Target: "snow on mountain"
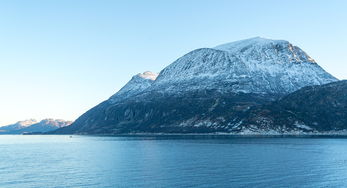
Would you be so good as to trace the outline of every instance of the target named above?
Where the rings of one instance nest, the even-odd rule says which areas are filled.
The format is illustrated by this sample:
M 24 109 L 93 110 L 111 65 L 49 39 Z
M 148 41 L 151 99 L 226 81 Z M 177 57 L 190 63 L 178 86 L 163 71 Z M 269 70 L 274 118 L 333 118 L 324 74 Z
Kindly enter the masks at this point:
M 131 80 L 115 94 L 114 95 L 110 97 L 110 102 L 114 103 L 115 102 L 119 101 L 125 98 L 133 96 L 142 92 L 146 89 L 151 86 L 155 79 L 156 79 L 158 75 L 159 74 L 148 71 L 145 71 L 147 72 L 136 74 L 138 75 L 133 76 Z
M 287 41 L 281 40 L 272 40 L 257 37 L 240 41 L 229 43 L 212 48 L 204 48 L 195 50 L 183 56 L 162 70 L 153 85 L 153 89 L 163 90 L 167 92 L 171 91 L 176 92 L 181 90 L 202 89 L 214 89 L 228 91 L 250 93 L 259 93 L 286 94 L 308 85 L 319 85 L 338 80 L 326 72 L 310 57 L 298 47 L 294 46 Z
M 43 126 L 47 125 L 48 126 L 53 126 L 59 128 L 67 126 L 71 124 L 72 122 L 73 121 L 68 121 L 61 119 L 57 119 L 47 118 L 49 119 L 44 119 L 39 122 L 39 124 L 43 125 Z
M 64 127 L 69 125 L 73 122 L 71 121 L 67 121 L 59 119 L 44 119 L 37 123 L 33 124 L 29 126 L 19 130 L 19 133 L 32 132 L 46 132 L 56 130 L 56 129 Z
M 20 121 L 15 124 L 19 125 L 23 127 L 26 127 L 31 125 L 37 123 L 37 120 L 35 119 L 27 119 L 29 120 Z
M 215 47 L 214 49 L 225 51 L 230 53 L 236 55 L 245 60 L 254 60 L 254 59 L 263 61 L 271 60 L 277 63 L 291 62 L 294 63 L 315 63 L 315 61 L 303 51 L 298 47 L 293 45 L 287 41 L 283 40 L 277 40 L 267 39 L 259 37 L 254 37 L 256 38 L 252 38 L 238 41 L 224 44 Z
M 29 119 L 31 120 L 20 121 L 14 124 L 6 126 L 0 127 L 0 134 L 21 134 L 27 132 L 45 132 L 54 130 L 60 128 L 70 125 L 73 121 L 67 121 L 59 119 L 46 119 L 42 120 L 39 122 L 34 119 Z
M 156 79 L 158 75 L 157 73 L 149 72 L 151 71 L 147 71 L 141 74 L 140 72 L 138 75 L 139 77 L 149 80 L 154 80 L 152 81 L 156 80 Z
M 3 132 L 5 132 L 17 130 L 27 127 L 33 124 L 38 123 L 35 119 L 27 119 L 29 120 L 19 121 L 13 124 L 0 127 L 0 133 Z

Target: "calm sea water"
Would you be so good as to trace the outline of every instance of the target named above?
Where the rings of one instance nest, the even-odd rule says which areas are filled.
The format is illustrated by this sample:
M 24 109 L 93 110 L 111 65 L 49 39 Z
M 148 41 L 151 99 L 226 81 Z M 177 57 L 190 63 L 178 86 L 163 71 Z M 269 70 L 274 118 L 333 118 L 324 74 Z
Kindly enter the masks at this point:
M 230 137 L 224 138 L 158 137 L 115 137 L 67 136 L 0 136 L 0 187 L 176 187 L 293 187 L 347 187 L 347 139 L 339 138 L 240 138 Z

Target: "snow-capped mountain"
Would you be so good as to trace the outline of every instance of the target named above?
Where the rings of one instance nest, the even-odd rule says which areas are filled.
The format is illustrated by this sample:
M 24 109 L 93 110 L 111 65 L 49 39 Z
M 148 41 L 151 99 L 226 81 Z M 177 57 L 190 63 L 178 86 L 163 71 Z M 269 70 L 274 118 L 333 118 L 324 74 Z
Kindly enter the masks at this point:
M 294 46 L 287 41 L 279 40 L 271 40 L 258 37 L 221 45 L 214 48 L 205 48 L 195 50 L 183 56 L 160 72 L 160 74 L 154 84 L 152 89 L 160 88 L 160 90 L 170 91 L 198 89 L 217 89 L 223 92 L 266 93 L 279 94 L 286 94 L 308 85 L 319 85 L 338 80 L 326 72 L 310 57 L 298 47 Z
M 41 133 L 51 131 L 70 125 L 73 122 L 59 119 L 46 119 L 42 120 L 39 122 L 33 119 L 29 119 L 31 120 L 20 121 L 14 124 L 2 127 L 0 127 L 0 134 L 20 134 L 24 133 L 41 132 Z
M 54 133 L 107 134 L 149 132 L 166 133 L 231 132 L 241 118 L 245 116 L 252 107 L 269 103 L 303 87 L 313 85 L 320 85 L 336 81 L 338 80 L 323 70 L 315 61 L 299 48 L 286 41 L 265 39 L 258 37 L 221 45 L 214 48 L 204 48 L 195 50 L 183 56 L 162 70 L 159 75 L 149 72 L 136 75 L 118 92 L 109 99 L 91 109 L 81 116 L 70 126 L 58 130 Z
M 27 133 L 38 132 L 42 133 L 55 130 L 69 125 L 73 122 L 60 119 L 44 119 L 37 123 L 24 128 L 19 131 L 21 133 Z
M 19 121 L 13 124 L 0 127 L 0 134 L 3 134 L 8 132 L 15 131 L 21 129 L 22 129 L 31 125 L 38 123 L 35 119 L 27 119 L 29 120 Z

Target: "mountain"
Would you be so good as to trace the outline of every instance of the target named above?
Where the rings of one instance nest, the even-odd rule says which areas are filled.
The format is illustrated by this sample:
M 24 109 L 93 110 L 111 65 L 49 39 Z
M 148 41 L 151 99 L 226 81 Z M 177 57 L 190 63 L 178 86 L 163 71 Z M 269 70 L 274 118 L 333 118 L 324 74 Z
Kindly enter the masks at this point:
M 1 132 L 0 134 L 14 134 L 33 133 L 41 133 L 51 131 L 70 125 L 73 122 L 57 119 L 45 119 L 38 122 L 35 120 L 29 120 L 17 122 L 17 123 L 12 125 L 1 127 L 0 128 Z
M 6 134 L 6 133 L 22 129 L 36 123 L 39 123 L 34 119 L 28 119 L 30 120 L 18 121 L 17 123 L 5 126 L 0 127 L 0 134 Z
M 266 134 L 289 134 L 312 133 L 338 134 L 347 132 L 347 80 L 345 80 L 318 86 L 308 86 L 288 95 L 277 101 L 266 105 L 255 107 L 248 112 L 248 115 L 241 119 L 237 125 L 237 132 L 243 133 Z
M 274 94 L 287 94 L 307 85 L 318 85 L 331 82 L 337 79 L 323 70 L 315 61 L 299 48 L 286 41 L 280 40 L 271 40 L 257 37 L 221 45 L 214 48 L 205 48 L 195 50 L 183 56 L 160 72 L 158 77 L 151 88 L 154 90 L 161 90 L 167 92 L 171 90 L 175 93 L 179 90 L 206 89 L 217 89 L 223 92 L 236 92 L 251 93 Z
M 235 123 L 239 123 L 241 118 L 247 116 L 248 111 L 254 107 L 268 104 L 280 98 L 305 86 L 320 85 L 336 81 L 338 80 L 323 70 L 315 61 L 299 48 L 284 40 L 271 40 L 258 37 L 230 43 L 211 48 L 204 48 L 195 50 L 183 56 L 162 70 L 158 75 L 148 72 L 134 76 L 123 88 L 109 99 L 91 109 L 81 116 L 70 126 L 56 130 L 55 134 L 109 134 L 150 132 L 151 133 L 200 133 L 223 132 L 234 132 Z
M 31 125 L 22 129 L 20 129 L 20 133 L 31 133 L 40 132 L 42 133 L 51 131 L 55 130 L 59 128 L 65 127 L 71 124 L 73 122 L 71 121 L 67 121 L 59 119 L 44 119 L 38 123 Z

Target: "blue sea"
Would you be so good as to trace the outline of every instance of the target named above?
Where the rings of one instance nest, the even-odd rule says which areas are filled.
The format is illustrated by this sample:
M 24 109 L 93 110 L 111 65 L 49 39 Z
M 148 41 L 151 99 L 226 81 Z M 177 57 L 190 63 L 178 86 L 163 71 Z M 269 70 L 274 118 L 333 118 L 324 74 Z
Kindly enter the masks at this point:
M 245 137 L 171 136 L 136 136 L 128 137 L 68 136 L 10 135 L 6 136 L 0 135 L 0 187 L 13 187 L 17 188 L 36 187 L 111 187 L 171 187 L 175 188 L 186 187 L 312 187 L 347 187 L 347 139 L 341 138 L 298 138 L 249 138 Z

